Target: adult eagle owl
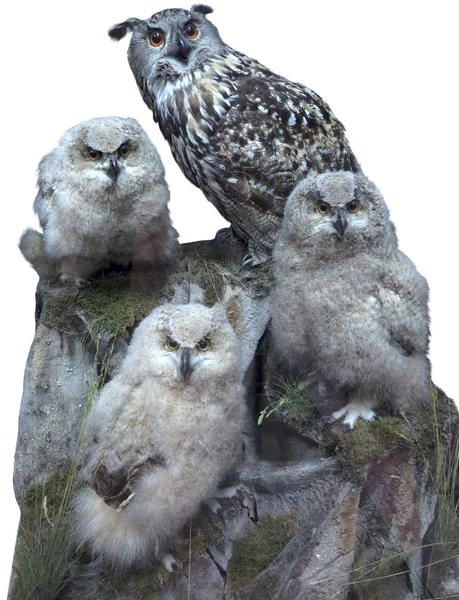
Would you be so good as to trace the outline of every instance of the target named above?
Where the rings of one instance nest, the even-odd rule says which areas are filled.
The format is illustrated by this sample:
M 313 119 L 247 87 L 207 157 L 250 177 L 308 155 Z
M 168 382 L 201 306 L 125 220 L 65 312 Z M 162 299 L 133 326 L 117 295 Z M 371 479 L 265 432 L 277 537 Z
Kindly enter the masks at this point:
M 110 28 L 109 35 L 117 41 L 131 31 L 132 37 L 128 52 L 129 63 L 143 97 L 170 146 L 175 159 L 188 179 L 197 186 L 231 224 L 235 232 L 247 242 L 252 256 L 261 262 L 270 256 L 279 232 L 286 200 L 293 188 L 311 169 L 321 172 L 340 169 L 358 171 L 360 167 L 349 146 L 343 125 L 335 117 L 326 103 L 312 90 L 275 74 L 255 60 L 235 50 L 223 42 L 217 29 L 205 16 L 213 10 L 205 5 L 194 5 L 190 10 L 170 9 L 156 13 L 148 20 L 132 18 Z

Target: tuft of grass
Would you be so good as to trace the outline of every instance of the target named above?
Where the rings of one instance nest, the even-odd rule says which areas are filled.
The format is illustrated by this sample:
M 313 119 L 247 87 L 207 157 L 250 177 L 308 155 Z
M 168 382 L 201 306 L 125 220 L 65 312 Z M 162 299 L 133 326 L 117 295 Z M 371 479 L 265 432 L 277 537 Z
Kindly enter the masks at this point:
M 428 591 L 431 583 L 441 581 L 447 574 L 452 560 L 456 558 L 459 553 L 459 500 L 457 488 L 457 483 L 459 476 L 459 420 L 456 409 L 448 400 L 442 391 L 432 385 L 432 419 L 433 437 L 435 442 L 433 464 L 430 460 L 431 477 L 437 492 L 437 499 L 436 516 L 431 538 L 432 543 L 424 554 L 428 560 L 425 577 L 425 584 Z
M 194 254 L 191 256 L 186 256 L 181 259 L 178 270 L 173 277 L 175 283 L 180 283 L 184 280 L 188 280 L 204 290 L 204 304 L 210 307 L 223 300 L 224 294 L 227 287 L 235 288 L 243 286 L 238 267 L 232 263 L 222 263 L 206 259 L 199 256 L 199 254 Z
M 403 551 L 391 545 L 383 549 L 382 555 L 379 560 L 353 569 L 351 573 L 352 584 L 351 589 L 356 600 L 385 600 L 389 591 L 390 586 L 396 583 L 396 579 L 403 580 L 409 572 L 409 569 L 406 562 L 410 555 L 415 549 L 408 551 Z
M 228 566 L 227 583 L 231 589 L 239 590 L 252 580 L 255 576 L 264 571 L 295 535 L 297 531 L 297 526 L 295 518 L 291 514 L 286 513 L 276 516 L 266 515 L 260 519 L 257 526 L 252 527 L 244 538 L 233 542 L 232 556 Z
M 100 365 L 98 347 L 96 351 L 92 376 L 75 451 L 75 458 L 68 466 L 63 466 L 44 481 L 38 483 L 26 492 L 22 504 L 21 519 L 14 559 L 14 569 L 17 576 L 11 600 L 57 600 L 73 579 L 72 567 L 77 561 L 76 549 L 73 539 L 70 515 L 71 503 L 77 474 L 82 443 L 86 436 L 86 424 L 90 408 L 100 388 L 104 383 L 116 337 Z
M 258 420 L 258 426 L 267 418 L 274 414 L 278 414 L 282 416 L 284 420 L 300 427 L 308 425 L 319 416 L 314 403 L 314 402 L 305 390 L 301 389 L 297 380 L 279 376 L 273 386 L 276 397 L 268 406 L 261 411 Z

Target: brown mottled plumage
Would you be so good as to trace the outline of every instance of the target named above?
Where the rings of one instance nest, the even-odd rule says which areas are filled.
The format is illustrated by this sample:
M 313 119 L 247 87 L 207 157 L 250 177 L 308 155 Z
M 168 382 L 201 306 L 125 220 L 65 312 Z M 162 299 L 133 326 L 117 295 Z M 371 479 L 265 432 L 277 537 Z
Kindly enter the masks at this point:
M 112 38 L 121 39 L 130 29 L 133 33 L 128 53 L 129 62 L 144 100 L 151 110 L 171 148 L 174 157 L 188 179 L 198 187 L 232 225 L 237 234 L 248 242 L 251 253 L 261 260 L 270 255 L 278 235 L 286 199 L 296 184 L 312 169 L 319 172 L 342 169 L 357 171 L 359 167 L 347 141 L 343 125 L 337 120 L 326 103 L 312 90 L 277 75 L 256 61 L 233 49 L 222 41 L 216 28 L 205 16 L 213 9 L 196 4 L 191 10 L 171 9 L 156 13 L 148 20 L 130 19 L 113 27 L 109 33 Z

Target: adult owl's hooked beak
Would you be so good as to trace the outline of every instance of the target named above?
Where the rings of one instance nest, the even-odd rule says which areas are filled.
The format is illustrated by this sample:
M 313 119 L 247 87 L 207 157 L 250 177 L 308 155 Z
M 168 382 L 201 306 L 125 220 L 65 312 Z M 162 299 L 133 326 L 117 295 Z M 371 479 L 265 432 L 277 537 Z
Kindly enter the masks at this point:
M 188 61 L 190 47 L 188 43 L 183 38 L 180 34 L 176 37 L 176 42 L 171 49 L 171 53 L 174 58 L 177 58 L 186 64 Z
M 180 368 L 180 372 L 184 381 L 187 383 L 193 371 L 193 368 L 190 363 L 191 355 L 191 348 L 183 348 L 181 352 Z
M 106 169 L 106 171 L 108 175 L 113 182 L 114 183 L 116 183 L 120 172 L 121 168 L 120 164 L 116 158 L 112 157 L 111 159 L 110 157 L 109 163 Z
M 338 208 L 336 213 L 337 215 L 337 219 L 333 224 L 333 226 L 336 230 L 341 238 L 343 238 L 346 229 L 348 224 L 345 214 L 345 212 L 343 208 Z

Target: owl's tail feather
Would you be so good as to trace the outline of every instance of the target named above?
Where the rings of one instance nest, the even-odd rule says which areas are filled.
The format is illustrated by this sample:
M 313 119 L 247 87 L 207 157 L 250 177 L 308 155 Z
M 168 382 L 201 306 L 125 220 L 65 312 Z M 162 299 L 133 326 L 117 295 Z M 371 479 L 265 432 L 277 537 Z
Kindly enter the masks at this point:
M 124 510 L 109 505 L 91 488 L 87 488 L 80 491 L 76 496 L 74 504 L 74 534 L 77 541 L 80 545 L 88 544 L 95 555 L 102 554 L 106 562 L 114 568 L 128 568 L 135 564 L 141 563 L 146 555 L 155 551 L 151 547 L 152 542 L 148 533 L 148 528 L 139 522 L 137 528 L 130 519 L 126 519 Z
M 58 266 L 56 262 L 46 255 L 43 240 L 43 235 L 37 231 L 31 228 L 25 230 L 20 239 L 19 248 L 22 254 L 35 270 L 40 277 L 46 279 L 51 279 L 58 276 Z

